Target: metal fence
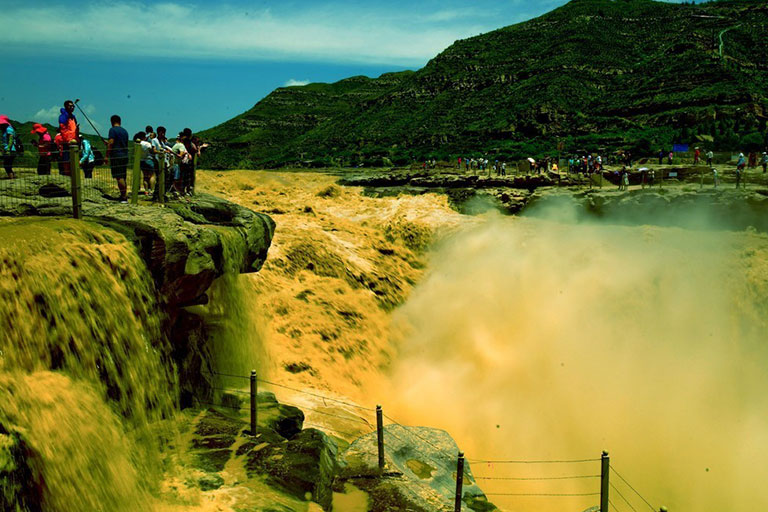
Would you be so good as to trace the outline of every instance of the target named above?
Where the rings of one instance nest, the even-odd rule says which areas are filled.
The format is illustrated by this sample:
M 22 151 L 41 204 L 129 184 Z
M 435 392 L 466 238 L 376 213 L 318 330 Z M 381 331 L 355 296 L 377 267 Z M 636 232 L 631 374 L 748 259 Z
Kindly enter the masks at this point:
M 0 213 L 62 213 L 71 209 L 74 217 L 79 218 L 84 203 L 101 203 L 120 200 L 121 196 L 117 180 L 113 175 L 111 167 L 103 162 L 80 162 L 81 155 L 79 146 L 75 144 L 63 150 L 35 154 L 5 155 L 4 164 L 13 170 L 13 178 L 8 177 L 6 168 L 4 179 L 0 179 Z M 140 198 L 151 199 L 164 204 L 171 183 L 168 166 L 163 155 L 156 155 L 156 172 L 147 175 L 146 179 L 140 167 L 141 151 L 139 143 L 131 143 L 129 147 L 125 179 L 127 196 L 134 205 Z M 145 183 L 153 174 L 155 182 L 148 187 Z
M 462 451 L 457 454 L 453 487 L 437 486 L 443 495 L 454 496 L 450 503 L 445 502 L 441 510 L 445 512 L 466 510 L 465 482 L 471 485 L 482 483 L 484 495 L 489 498 L 498 497 L 541 500 L 554 499 L 570 501 L 570 507 L 591 507 L 602 512 L 636 512 L 640 509 L 649 509 L 653 512 L 667 512 L 666 507 L 653 506 L 625 477 L 618 473 L 611 463 L 609 453 L 605 451 L 599 457 L 578 459 L 540 460 L 511 460 L 488 458 L 467 459 Z M 280 403 L 334 418 L 344 426 L 340 430 L 308 422 L 303 425 L 334 433 L 349 442 L 375 433 L 379 476 L 386 479 L 390 474 L 387 470 L 386 452 L 400 448 L 406 443 L 389 426 L 407 427 L 384 413 L 381 405 L 366 407 L 335 398 L 258 378 L 255 370 L 248 376 L 214 371 L 206 374 L 216 382 L 214 398 L 201 404 L 230 410 L 250 416 L 249 430 L 245 434 L 256 435 L 258 419 L 257 396 L 259 387 L 279 388 L 322 401 L 326 408 L 321 409 L 280 401 Z M 444 447 L 437 446 L 415 428 L 409 428 L 408 432 L 439 453 L 444 451 Z M 222 378 L 231 382 L 242 382 L 242 387 L 225 387 L 220 385 Z M 341 406 L 341 412 L 327 410 L 328 404 Z M 471 463 L 477 473 L 473 474 L 464 463 Z M 390 448 L 395 440 L 398 448 Z M 574 481 L 578 488 L 573 490 Z

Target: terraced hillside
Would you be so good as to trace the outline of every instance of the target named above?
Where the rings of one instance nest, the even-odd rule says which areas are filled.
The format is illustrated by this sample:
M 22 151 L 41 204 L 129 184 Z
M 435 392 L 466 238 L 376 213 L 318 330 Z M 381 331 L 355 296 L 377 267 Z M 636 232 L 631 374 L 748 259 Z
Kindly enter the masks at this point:
M 277 166 L 298 161 L 356 163 L 406 162 L 413 159 L 478 154 L 515 158 L 552 152 L 561 140 L 568 150 L 603 146 L 628 148 L 637 153 L 651 153 L 674 142 L 703 142 L 716 149 L 757 149 L 765 145 L 768 110 L 768 3 L 760 1 L 720 1 L 697 5 L 664 3 L 650 0 L 577 0 L 538 18 L 455 43 L 418 71 L 384 75 L 376 80 L 358 77 L 331 84 L 318 84 L 278 89 L 245 113 L 202 134 L 215 144 L 206 164 L 213 167 Z

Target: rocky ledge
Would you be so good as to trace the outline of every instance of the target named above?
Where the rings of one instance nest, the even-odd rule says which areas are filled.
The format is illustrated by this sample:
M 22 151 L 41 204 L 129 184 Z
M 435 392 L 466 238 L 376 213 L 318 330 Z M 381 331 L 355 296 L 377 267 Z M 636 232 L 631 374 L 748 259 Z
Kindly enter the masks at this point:
M 662 188 L 638 188 L 620 192 L 613 189 L 570 190 L 552 189 L 538 191 L 530 196 L 525 208 L 526 215 L 564 220 L 586 221 L 600 219 L 615 224 L 635 225 L 642 224 L 708 230 L 739 230 L 751 229 L 761 232 L 768 232 L 768 189 L 757 188 L 745 190 L 729 185 L 716 188 L 693 185 L 675 185 Z
M 271 488 L 302 502 L 313 501 L 327 511 L 333 510 L 333 497 L 351 486 L 366 493 L 369 512 L 413 511 L 417 512 L 454 510 L 457 444 L 445 431 L 424 427 L 386 426 L 384 431 L 386 463 L 383 473 L 378 470 L 378 450 L 375 432 L 358 438 L 351 444 L 313 428 L 303 428 L 304 416 L 300 410 L 279 403 L 271 393 L 259 393 L 258 400 L 259 423 L 256 432 L 250 432 L 245 418 L 223 412 L 231 409 L 209 409 L 197 420 L 191 446 L 195 469 L 199 471 L 199 479 L 187 483 L 204 491 L 226 487 L 222 472 L 228 464 L 244 467 L 247 478 L 264 480 Z M 497 509 L 477 486 L 468 462 L 465 466 L 462 511 L 489 512 Z M 293 512 L 307 509 L 303 502 L 297 509 L 286 504 L 252 508 L 248 510 Z
M 169 309 L 207 302 L 205 293 L 215 279 L 228 271 L 243 273 L 258 271 L 265 261 L 275 227 L 271 218 L 210 195 L 198 194 L 188 202 L 172 201 L 163 206 L 142 202 L 137 206 L 118 203 L 115 199 L 112 180 L 103 181 L 94 179 L 84 182 L 83 219 L 101 224 L 121 233 L 134 243 L 154 279 L 160 298 Z M 54 176 L 25 176 L 21 179 L 0 181 L 0 216 L 72 216 L 69 177 Z

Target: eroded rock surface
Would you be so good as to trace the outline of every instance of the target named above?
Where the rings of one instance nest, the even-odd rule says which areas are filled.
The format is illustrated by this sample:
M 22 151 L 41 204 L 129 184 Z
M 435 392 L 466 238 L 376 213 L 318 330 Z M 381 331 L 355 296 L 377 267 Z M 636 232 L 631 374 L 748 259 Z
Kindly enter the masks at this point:
M 385 470 L 383 475 L 379 474 L 378 464 L 377 437 L 375 432 L 362 437 L 353 442 L 342 455 L 342 467 L 336 484 L 350 483 L 370 494 L 372 503 L 371 512 L 386 512 L 398 510 L 425 511 L 449 511 L 454 509 L 458 447 L 449 434 L 441 430 L 425 427 L 407 427 L 399 425 L 386 425 L 385 430 Z M 475 482 L 468 462 L 464 469 L 463 504 L 461 509 L 481 512 L 496 510 Z

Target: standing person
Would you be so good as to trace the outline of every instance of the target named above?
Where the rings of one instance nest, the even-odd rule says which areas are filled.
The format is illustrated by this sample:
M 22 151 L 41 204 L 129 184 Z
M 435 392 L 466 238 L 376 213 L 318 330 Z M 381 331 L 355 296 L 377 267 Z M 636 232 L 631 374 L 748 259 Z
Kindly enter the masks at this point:
M 81 135 L 79 135 L 81 157 L 79 163 L 86 179 L 91 179 L 93 175 L 93 171 L 95 166 L 95 156 L 90 142 Z
M 670 151 L 668 155 L 668 165 L 672 165 L 673 161 L 674 154 L 673 151 Z
M 156 163 L 154 158 L 155 150 L 152 144 L 147 139 L 147 135 L 144 131 L 136 133 L 134 140 L 138 142 L 141 148 L 140 167 L 143 177 L 144 192 L 145 196 L 149 196 L 151 190 L 154 190 L 153 183 L 156 173 Z
M 151 140 L 151 142 L 157 155 L 156 160 L 164 159 L 165 188 L 164 192 L 168 192 L 171 182 L 171 169 L 172 165 L 171 154 L 171 146 L 168 141 L 166 135 L 166 128 L 162 126 L 157 127 L 156 137 Z M 153 196 L 154 200 L 159 198 L 159 175 L 158 175 Z M 160 169 L 158 165 L 158 173 Z
M 744 172 L 746 165 L 746 160 L 744 154 L 740 153 L 736 168 L 736 188 L 738 188 L 741 182 L 742 177 L 742 173 Z
M 763 170 L 763 174 L 764 172 L 765 174 L 768 169 L 768 152 L 764 152 L 762 154 L 761 163 Z
M 198 148 L 194 142 L 192 132 L 190 128 L 186 128 L 182 131 L 183 137 L 183 143 L 187 152 L 190 156 L 189 161 L 181 166 L 182 182 L 185 195 L 194 195 L 195 181 L 195 160 L 199 153 Z M 425 161 L 425 169 L 429 162 Z
M 748 164 L 749 168 L 756 168 L 757 166 L 757 154 L 753 151 L 751 151 L 748 156 Z
M 746 161 L 745 157 L 743 153 L 740 153 L 739 156 L 737 163 L 737 169 L 741 169 L 743 170 L 746 166 Z
M 706 154 L 707 162 L 707 166 L 711 168 L 712 166 L 714 154 L 712 150 L 710 149 Z
M 658 155 L 658 163 L 659 165 L 663 165 L 664 152 L 663 149 L 660 149 Z
M 700 160 L 700 150 L 697 146 L 695 149 L 694 158 L 694 165 L 698 165 Z
M 121 125 L 121 118 L 117 115 L 113 115 L 110 120 L 112 126 L 109 131 L 105 162 L 110 162 L 112 177 L 116 180 L 120 194 L 119 199 L 120 203 L 127 203 L 127 184 L 126 184 L 128 160 L 128 145 L 129 137 L 128 133 Z
M 3 156 L 3 166 L 9 179 L 15 179 L 15 174 L 13 170 L 13 165 L 15 157 L 16 145 L 16 133 L 8 117 L 4 115 L 0 115 L 0 130 L 2 133 L 2 146 L 1 148 Z
M 74 142 L 77 143 L 79 138 L 79 126 L 76 118 L 74 114 L 75 106 L 71 100 L 64 101 L 64 107 L 60 109 L 59 124 L 59 132 L 61 135 L 61 144 L 59 148 L 60 152 L 59 156 L 60 168 L 61 173 L 65 175 L 71 175 L 71 169 L 69 147 L 70 143 Z
M 181 166 L 185 164 L 191 157 L 186 151 L 186 147 L 183 142 L 183 133 L 179 133 L 175 143 L 172 147 L 172 151 L 176 156 L 173 167 L 172 178 L 172 194 L 180 196 L 184 196 L 181 170 Z
M 52 159 L 56 161 L 58 170 L 60 175 L 69 175 L 68 171 L 64 166 L 62 159 L 62 155 L 64 150 L 63 146 L 64 144 L 62 136 L 59 128 L 57 128 L 57 132 L 53 140 L 56 150 L 55 154 Z
M 714 188 L 717 188 L 718 184 L 718 173 L 717 169 L 713 168 L 712 167 L 713 176 Z
M 36 143 L 38 150 L 39 160 L 38 158 L 37 175 L 50 175 L 51 171 L 51 148 L 53 144 L 53 141 L 46 127 L 38 123 L 35 123 L 30 133 L 38 135 L 38 139 Z

